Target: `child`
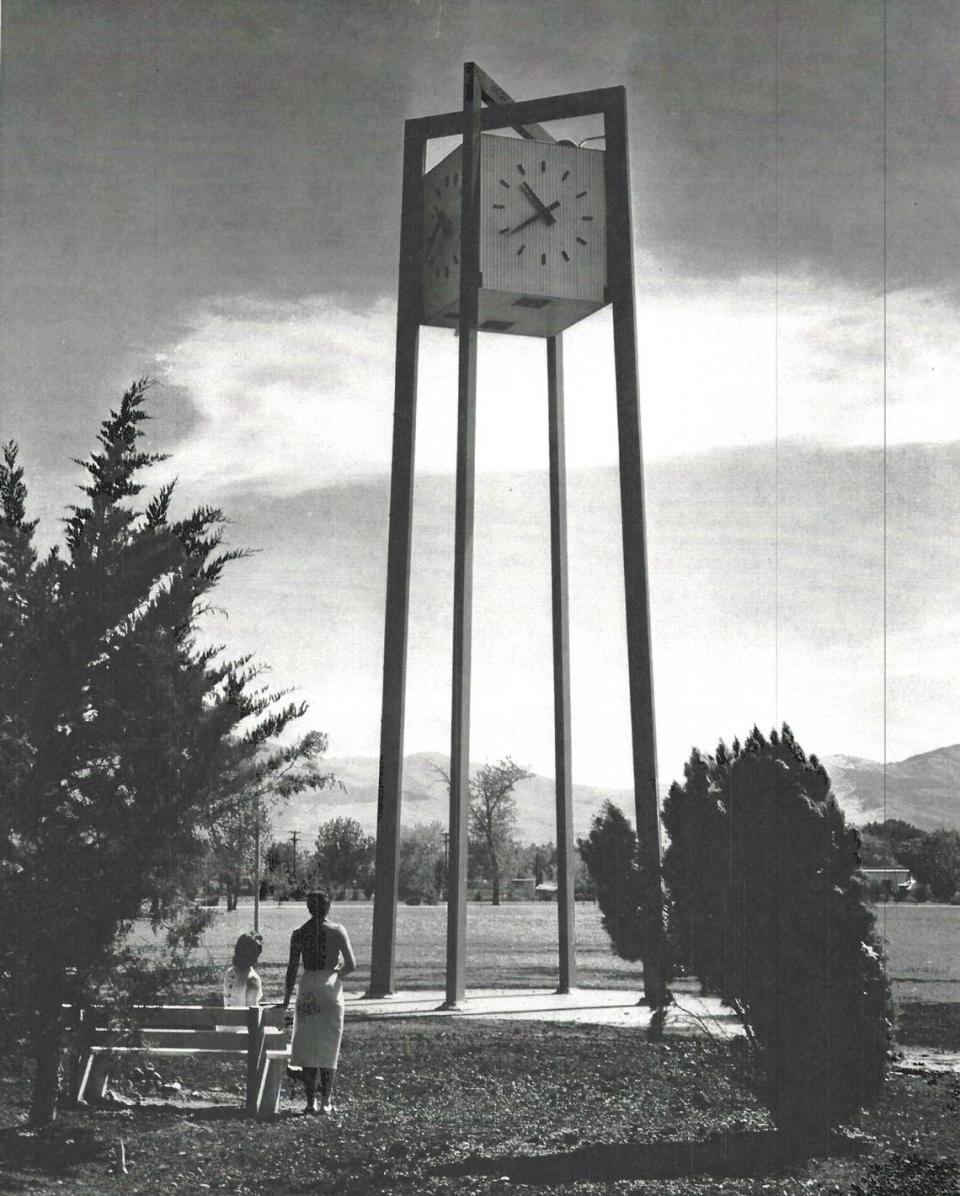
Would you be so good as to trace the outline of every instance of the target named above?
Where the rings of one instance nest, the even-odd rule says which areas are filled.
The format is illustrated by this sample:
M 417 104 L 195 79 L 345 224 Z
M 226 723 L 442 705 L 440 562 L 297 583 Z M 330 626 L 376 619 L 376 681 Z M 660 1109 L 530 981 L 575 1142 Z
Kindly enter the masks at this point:
M 239 936 L 235 945 L 232 964 L 226 969 L 223 980 L 223 1006 L 257 1006 L 262 1002 L 263 996 L 262 980 L 253 967 L 262 952 L 262 935 L 255 933 L 244 933 Z

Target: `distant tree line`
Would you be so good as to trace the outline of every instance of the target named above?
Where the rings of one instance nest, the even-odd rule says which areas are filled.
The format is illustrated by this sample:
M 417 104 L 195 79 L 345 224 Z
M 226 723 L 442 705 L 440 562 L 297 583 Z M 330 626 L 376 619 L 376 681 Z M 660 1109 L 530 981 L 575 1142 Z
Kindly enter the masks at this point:
M 919 888 L 914 893 L 915 899 L 945 902 L 955 899 L 960 889 L 960 831 L 943 828 L 927 832 L 899 818 L 867 823 L 860 829 L 862 866 L 873 868 L 906 867 Z
M 282 902 L 302 895 L 311 887 L 321 886 L 329 889 L 337 900 L 367 898 L 373 895 L 375 872 L 375 837 L 365 831 L 358 820 L 348 817 L 337 817 L 321 822 L 312 850 L 298 852 L 295 865 L 293 842 L 272 840 L 265 849 L 260 895 Z M 402 827 L 399 848 L 399 899 L 411 904 L 433 904 L 443 899 L 447 886 L 448 843 L 443 823 L 436 820 Z M 553 842 L 523 844 L 512 835 L 498 842 L 501 876 L 521 876 L 539 882 L 556 880 L 557 852 Z M 490 896 L 502 900 L 504 894 L 493 889 L 485 836 L 470 835 L 468 849 L 468 883 L 476 892 L 489 890 Z M 584 866 L 579 867 L 577 877 L 579 898 L 593 898 L 593 889 Z

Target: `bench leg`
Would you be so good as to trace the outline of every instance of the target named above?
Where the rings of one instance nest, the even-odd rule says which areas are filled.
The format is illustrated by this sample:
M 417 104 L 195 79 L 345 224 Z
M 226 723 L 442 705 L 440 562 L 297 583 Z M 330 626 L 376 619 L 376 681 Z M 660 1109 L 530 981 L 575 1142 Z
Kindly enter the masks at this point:
M 276 1116 L 278 1112 L 283 1079 L 287 1059 L 285 1055 L 268 1057 L 258 1101 L 257 1115 L 259 1120 L 268 1120 Z
M 92 1051 L 88 1054 L 76 1098 L 78 1102 L 88 1101 L 92 1099 L 103 1099 L 106 1095 L 110 1077 L 110 1060 L 108 1052 Z

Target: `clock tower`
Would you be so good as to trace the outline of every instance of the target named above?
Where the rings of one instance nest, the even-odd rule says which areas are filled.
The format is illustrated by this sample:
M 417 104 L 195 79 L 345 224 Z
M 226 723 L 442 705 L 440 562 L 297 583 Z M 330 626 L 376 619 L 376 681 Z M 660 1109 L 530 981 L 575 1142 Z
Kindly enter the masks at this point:
M 568 586 L 562 331 L 608 304 L 612 306 L 631 731 L 638 837 L 645 850 L 644 1001 L 660 1007 L 666 999 L 654 717 L 638 389 L 625 92 L 617 87 L 516 102 L 474 63 L 466 63 L 462 110 L 405 121 L 392 465 L 388 548 L 375 897 L 369 997 L 387 996 L 393 989 L 412 521 L 419 329 L 426 324 L 458 333 L 458 424 L 454 561 L 449 853 L 447 872 L 447 1008 L 458 1008 L 465 998 L 467 827 L 470 793 L 470 706 L 477 343 L 480 332 L 545 339 L 550 473 L 550 521 L 558 894 L 558 992 L 575 986 Z M 554 138 L 542 122 L 601 116 L 605 149 L 588 149 Z M 459 136 L 462 144 L 426 173 L 427 140 Z

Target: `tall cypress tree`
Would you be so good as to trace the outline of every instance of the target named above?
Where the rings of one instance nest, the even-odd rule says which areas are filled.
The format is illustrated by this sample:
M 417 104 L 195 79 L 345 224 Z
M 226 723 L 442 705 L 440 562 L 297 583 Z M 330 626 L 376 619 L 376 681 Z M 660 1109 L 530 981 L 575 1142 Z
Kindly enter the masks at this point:
M 694 752 L 686 768 L 684 784 L 672 786 L 662 817 L 671 841 L 665 859 L 670 925 L 686 966 L 712 990 L 722 993 L 739 1011 L 763 1065 L 764 1095 L 779 1125 L 814 1136 L 845 1121 L 860 1106 L 876 1100 L 882 1087 L 887 1047 L 889 997 L 874 921 L 859 868 L 859 840 L 832 795 L 828 775 L 813 755 L 808 760 L 787 725 L 767 739 L 756 729 L 730 752 L 721 742 L 714 757 Z
M 15 444 L 6 445 L 0 473 L 0 917 L 0 968 L 8 1006 L 28 1012 L 36 1074 L 31 1115 L 36 1124 L 54 1116 L 62 1042 L 61 1005 L 90 997 L 112 970 L 119 941 L 145 901 L 170 902 L 179 882 L 201 857 L 210 828 L 252 787 L 261 786 L 298 751 L 304 760 L 319 752 L 323 737 L 308 736 L 292 748 L 271 748 L 272 740 L 307 709 L 261 687 L 249 658 L 231 659 L 196 642 L 197 624 L 226 565 L 244 554 L 221 546 L 222 513 L 203 506 L 181 521 L 170 520 L 171 484 L 139 508 L 140 475 L 162 457 L 139 449 L 148 383 L 134 383 L 100 427 L 99 448 L 82 464 L 87 476 L 82 503 L 71 508 L 66 523 L 66 550 L 39 556 L 33 542 L 35 523 L 26 520 L 26 490 Z M 325 785 L 329 776 L 302 776 L 303 785 Z

